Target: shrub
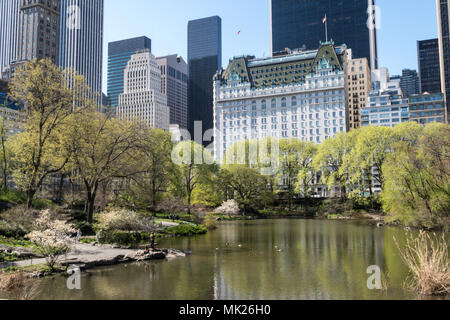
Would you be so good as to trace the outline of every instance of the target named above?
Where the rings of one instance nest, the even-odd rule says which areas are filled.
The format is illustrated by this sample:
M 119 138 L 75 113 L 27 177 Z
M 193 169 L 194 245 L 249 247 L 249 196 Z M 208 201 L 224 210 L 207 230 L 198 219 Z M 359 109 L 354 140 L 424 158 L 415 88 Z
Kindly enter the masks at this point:
M 156 208 L 158 212 L 172 214 L 177 214 L 182 213 L 184 212 L 186 207 L 183 200 L 179 198 L 169 198 L 171 199 L 166 199 L 161 202 Z
M 381 211 L 382 209 L 382 205 L 380 196 L 376 195 L 372 195 L 374 196 L 365 197 L 361 196 L 355 196 L 351 199 L 352 203 L 353 209 L 358 210 L 367 210 L 371 209 L 372 210 Z
M 13 298 L 19 300 L 31 300 L 38 292 L 38 288 L 39 284 L 23 272 L 21 271 L 14 273 L 0 273 L 0 291 L 6 292 Z
M 147 216 L 139 215 L 135 212 L 123 209 L 112 209 L 111 211 L 105 212 L 100 214 L 98 218 L 98 227 L 100 230 L 131 231 L 150 231 L 154 229 L 154 225 L 151 219 Z
M 26 206 L 22 205 L 21 206 L 17 206 L 10 209 L 4 212 L 0 216 L 2 220 L 13 226 L 18 226 L 25 231 L 25 234 L 32 231 L 34 222 L 39 218 L 40 212 L 34 209 L 28 209 Z M 24 236 L 22 234 L 19 238 Z
M 81 231 L 82 235 L 88 236 L 92 236 L 96 234 L 94 228 L 94 226 L 86 221 L 80 221 L 76 223 L 73 225 L 74 229 L 79 230 Z
M 35 245 L 31 242 L 26 240 L 20 239 L 7 238 L 5 237 L 0 236 L 0 245 L 3 245 L 11 247 L 20 247 L 29 248 L 34 246 Z
M 127 246 L 133 246 L 145 241 L 149 242 L 151 233 L 143 232 L 135 232 L 113 231 L 100 231 L 97 235 L 97 242 L 104 244 L 117 244 Z
M 207 229 L 205 226 L 201 225 L 184 224 L 180 224 L 179 226 L 174 227 L 170 227 L 162 231 L 163 234 L 166 234 L 174 236 L 188 236 L 205 234 L 207 233 Z
M 450 294 L 450 262 L 448 248 L 449 245 L 444 234 L 440 237 L 431 237 L 428 233 L 421 231 L 418 237 L 407 237 L 406 245 L 402 250 L 396 240 L 397 246 L 401 254 L 403 260 L 410 270 L 411 275 L 406 284 L 409 288 L 423 295 L 446 295 Z
M 222 206 L 217 209 L 216 212 L 220 214 L 225 214 L 230 216 L 233 215 L 238 215 L 240 212 L 240 208 L 238 203 L 234 200 L 230 200 L 223 203 Z
M 210 215 L 208 215 L 204 220 L 203 225 L 209 230 L 213 230 L 217 229 L 217 219 L 214 217 Z
M 49 210 L 46 210 L 41 213 L 41 217 L 36 220 L 34 231 L 25 236 L 37 245 L 36 251 L 46 257 L 48 267 L 53 271 L 59 257 L 70 251 L 70 243 L 71 245 L 70 235 L 77 231 L 64 221 L 59 220 L 55 220 L 52 214 Z
M 35 209 L 39 210 L 43 210 L 51 207 L 53 204 L 50 200 L 40 199 L 34 199 L 32 203 L 32 207 Z
M 12 222 L 2 221 L 0 221 L 0 236 L 3 236 L 9 238 L 19 239 L 25 237 L 25 236 L 29 231 L 22 226 Z
M 0 201 L 1 201 L 14 204 L 23 204 L 25 203 L 27 198 L 25 194 L 25 193 L 17 191 L 11 191 L 7 190 L 9 191 L 1 191 L 0 194 Z

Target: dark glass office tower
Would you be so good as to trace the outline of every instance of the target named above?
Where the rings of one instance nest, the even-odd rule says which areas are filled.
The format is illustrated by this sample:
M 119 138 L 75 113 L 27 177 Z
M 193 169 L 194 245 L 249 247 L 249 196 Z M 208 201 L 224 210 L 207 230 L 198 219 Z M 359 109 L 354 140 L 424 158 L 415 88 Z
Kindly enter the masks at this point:
M 376 28 L 368 28 L 369 17 L 374 17 L 368 13 L 374 11 L 375 0 L 271 0 L 272 46 L 273 53 L 285 50 L 287 48 L 293 49 L 302 48 L 313 51 L 319 47 L 319 41 L 326 41 L 325 27 L 323 20 L 326 14 L 328 27 L 328 39 L 334 41 L 336 45 L 345 44 L 352 49 L 354 58 L 367 58 L 372 68 L 377 68 L 377 45 Z
M 151 51 L 151 39 L 144 36 L 140 37 L 108 43 L 108 77 L 107 84 L 108 104 L 114 107 L 118 106 L 119 95 L 124 92 L 124 71 L 132 55 L 138 51 L 147 49 Z
M 419 82 L 419 78 L 418 74 L 416 70 L 405 69 L 402 71 L 402 75 L 400 78 L 400 86 L 403 92 L 404 97 L 406 98 L 420 93 Z
M 191 21 L 188 24 L 188 54 L 189 76 L 188 101 L 188 128 L 194 140 L 194 121 L 202 121 L 203 125 L 203 132 L 213 128 L 213 78 L 216 72 L 221 68 L 222 60 L 222 37 L 221 18 L 217 16 Z M 210 144 L 206 141 L 205 144 Z
M 431 39 L 429 40 L 418 41 L 418 52 L 420 88 L 421 93 L 441 93 L 440 61 L 439 63 L 439 43 L 438 39 Z

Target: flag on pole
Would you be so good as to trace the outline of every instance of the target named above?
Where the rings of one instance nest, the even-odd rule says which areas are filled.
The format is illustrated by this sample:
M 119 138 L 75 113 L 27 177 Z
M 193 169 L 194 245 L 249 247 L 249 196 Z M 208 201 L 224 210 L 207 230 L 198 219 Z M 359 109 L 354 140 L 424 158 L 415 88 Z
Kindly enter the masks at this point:
M 326 14 L 322 21 L 322 22 L 324 25 L 327 21 L 327 16 Z
M 241 33 L 241 31 L 239 31 L 238 30 L 237 35 L 240 35 Z

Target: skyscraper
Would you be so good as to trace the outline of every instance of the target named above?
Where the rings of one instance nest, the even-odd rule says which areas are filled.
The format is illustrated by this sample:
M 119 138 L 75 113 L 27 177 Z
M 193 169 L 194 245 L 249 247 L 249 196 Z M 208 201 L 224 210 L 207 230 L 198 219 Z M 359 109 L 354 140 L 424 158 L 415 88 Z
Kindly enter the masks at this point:
M 449 121 L 448 115 L 450 111 L 450 19 L 450 0 L 436 0 L 437 6 L 438 24 L 439 46 L 440 63 L 441 85 L 441 89 L 444 94 L 444 97 L 447 108 L 446 109 L 445 122 Z
M 361 127 L 361 109 L 365 107 L 368 99 L 371 88 L 371 74 L 368 60 L 364 57 L 359 59 L 349 59 L 345 64 L 346 83 L 348 123 L 350 130 Z
M 190 21 L 188 22 L 188 53 L 189 75 L 188 100 L 188 127 L 193 139 L 194 137 L 194 121 L 202 121 L 203 128 L 203 132 L 213 128 L 213 78 L 215 74 L 221 66 L 222 58 L 222 33 L 221 18 L 216 16 Z
M 326 41 L 325 21 L 328 27 L 328 38 L 333 40 L 337 45 L 345 44 L 352 49 L 354 58 L 367 58 L 370 63 L 371 69 L 376 69 L 378 64 L 377 45 L 377 34 L 374 24 L 375 0 L 271 0 L 272 53 L 276 53 L 287 48 L 294 49 L 299 48 L 314 50 L 319 47 L 319 41 Z
M 18 62 L 36 59 L 50 58 L 55 63 L 57 63 L 58 47 L 58 41 L 60 13 L 60 0 L 52 1 L 28 0 L 21 0 L 19 19 L 19 38 L 17 58 Z
M 419 77 L 416 70 L 404 69 L 403 71 L 402 69 L 402 74 L 400 77 L 400 86 L 402 90 L 404 97 L 407 98 L 413 95 L 416 95 L 420 93 L 419 81 Z
M 162 93 L 167 96 L 167 104 L 170 109 L 170 124 L 175 124 L 184 129 L 187 129 L 188 95 L 188 68 L 186 63 L 182 57 L 177 55 L 170 55 L 168 56 L 156 58 L 161 71 L 162 83 Z
M 147 49 L 151 51 L 151 39 L 144 36 L 109 43 L 108 48 L 108 75 L 107 86 L 108 102 L 110 106 L 117 107 L 119 102 L 119 95 L 124 92 L 124 72 L 128 62 L 130 59 L 137 51 Z
M 98 93 L 97 100 L 98 104 L 101 104 L 102 80 L 103 29 L 104 13 L 104 0 L 61 0 L 61 14 L 59 52 L 58 62 L 61 67 L 66 68 L 72 67 L 80 74 L 84 76 L 87 83 L 94 93 Z
M 422 94 L 426 92 L 431 93 L 440 93 L 441 91 L 440 65 L 439 58 L 439 39 L 431 39 L 429 40 L 418 41 L 418 55 L 419 75 L 420 91 Z
M 20 0 L 0 0 L 0 79 L 2 76 L 2 74 L 5 70 L 9 66 L 11 62 L 17 60 L 18 37 L 19 13 L 20 4 Z
M 162 92 L 161 87 L 162 83 L 161 78 L 161 71 L 155 58 L 148 49 L 131 56 L 124 73 L 124 92 L 119 97 L 119 105 L 116 111 L 118 118 L 130 121 L 138 121 L 152 128 L 157 128 L 169 130 L 170 109 L 167 106 L 167 98 Z

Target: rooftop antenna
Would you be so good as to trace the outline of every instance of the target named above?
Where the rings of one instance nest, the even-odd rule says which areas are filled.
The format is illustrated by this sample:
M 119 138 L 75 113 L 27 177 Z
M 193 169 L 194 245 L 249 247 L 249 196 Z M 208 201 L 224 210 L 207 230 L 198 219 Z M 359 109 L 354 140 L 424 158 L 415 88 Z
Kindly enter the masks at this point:
M 325 24 L 326 41 L 327 43 L 328 41 L 328 29 L 327 18 L 327 14 L 325 14 L 325 18 L 324 16 L 322 23 L 323 21 L 323 24 Z

